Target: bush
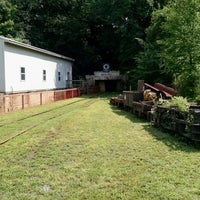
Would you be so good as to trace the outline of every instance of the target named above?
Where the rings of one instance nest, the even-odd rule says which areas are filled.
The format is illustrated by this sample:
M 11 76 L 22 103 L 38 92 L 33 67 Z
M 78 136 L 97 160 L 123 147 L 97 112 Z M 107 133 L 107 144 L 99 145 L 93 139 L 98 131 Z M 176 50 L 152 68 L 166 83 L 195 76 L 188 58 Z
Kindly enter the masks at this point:
M 185 98 L 181 96 L 174 96 L 176 97 L 172 97 L 172 99 L 168 101 L 165 101 L 163 105 L 165 107 L 179 107 L 177 108 L 181 111 L 188 111 L 189 109 L 189 103 L 186 98 Z

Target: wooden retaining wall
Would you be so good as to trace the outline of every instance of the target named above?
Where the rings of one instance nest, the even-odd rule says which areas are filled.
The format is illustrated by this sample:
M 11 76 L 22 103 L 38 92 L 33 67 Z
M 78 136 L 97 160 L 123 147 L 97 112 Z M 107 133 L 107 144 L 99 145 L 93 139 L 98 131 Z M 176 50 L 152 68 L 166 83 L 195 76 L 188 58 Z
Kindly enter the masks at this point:
M 27 108 L 50 103 L 57 101 L 71 98 L 80 96 L 80 92 L 78 88 L 71 88 L 73 89 L 57 90 L 48 91 L 32 92 L 25 93 L 9 94 L 0 94 L 0 113 L 5 113 L 14 111 Z

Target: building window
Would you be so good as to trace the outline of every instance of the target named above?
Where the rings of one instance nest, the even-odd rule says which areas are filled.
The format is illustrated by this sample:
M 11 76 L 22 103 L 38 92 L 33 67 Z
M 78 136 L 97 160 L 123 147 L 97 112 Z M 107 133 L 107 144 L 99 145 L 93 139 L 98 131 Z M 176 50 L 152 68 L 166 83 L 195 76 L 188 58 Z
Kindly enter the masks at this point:
M 25 81 L 25 67 L 21 67 L 20 70 L 21 77 L 21 81 Z
M 46 70 L 43 70 L 43 81 L 46 81 Z
M 58 72 L 58 81 L 61 81 L 61 72 Z
M 67 72 L 67 81 L 66 79 L 67 88 L 70 88 L 70 72 Z
M 70 72 L 67 72 L 67 80 L 70 80 Z

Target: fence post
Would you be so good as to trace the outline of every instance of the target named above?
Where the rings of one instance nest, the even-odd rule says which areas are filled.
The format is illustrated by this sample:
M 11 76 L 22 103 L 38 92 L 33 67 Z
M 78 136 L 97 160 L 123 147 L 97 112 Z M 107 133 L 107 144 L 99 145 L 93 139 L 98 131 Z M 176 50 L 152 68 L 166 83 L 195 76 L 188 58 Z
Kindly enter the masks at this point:
M 24 95 L 22 93 L 22 109 L 24 109 Z
M 66 96 L 66 90 L 64 90 L 64 99 L 68 98 Z
M 5 114 L 5 94 L 3 97 L 3 111 Z
M 40 105 L 42 105 L 42 93 L 40 93 Z
M 4 100 L 4 95 L 3 94 L 1 95 L 0 93 L 0 105 L 1 103 L 0 108 L 0 113 L 4 112 L 4 101 L 3 98 Z

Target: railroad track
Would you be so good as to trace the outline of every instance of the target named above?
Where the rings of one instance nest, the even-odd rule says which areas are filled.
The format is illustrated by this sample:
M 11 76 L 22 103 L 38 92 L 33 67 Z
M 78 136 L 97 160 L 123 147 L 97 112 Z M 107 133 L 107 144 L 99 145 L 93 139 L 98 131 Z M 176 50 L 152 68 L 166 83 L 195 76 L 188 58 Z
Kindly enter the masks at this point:
M 82 100 L 78 100 L 74 102 L 70 103 L 60 106 L 59 106 L 55 108 L 49 109 L 42 112 L 39 112 L 25 117 L 21 118 L 18 119 L 13 121 L 1 124 L 0 123 L 0 128 L 8 125 L 11 124 L 25 120 L 29 119 L 30 118 L 38 116 L 44 114 L 57 110 L 63 108 L 72 104 L 74 104 L 81 101 L 84 101 L 84 99 L 80 99 Z
M 0 130 L 9 126 L 15 126 L 16 123 L 26 123 L 27 120 L 31 120 L 34 118 L 38 119 L 38 121 L 31 125 L 24 128 L 23 127 L 19 130 L 13 133 L 8 133 L 9 137 L 7 137 L 4 139 L 0 141 L 0 145 L 2 145 L 25 133 L 31 130 L 32 129 L 37 127 L 49 121 L 57 118 L 62 116 L 62 115 L 66 114 L 66 111 L 68 112 L 68 113 L 73 111 L 74 110 L 70 110 L 71 106 L 77 106 L 77 108 L 80 108 L 87 107 L 96 102 L 96 98 L 94 98 L 98 96 L 93 96 L 93 97 L 82 99 L 77 100 L 70 103 L 65 104 L 61 106 L 60 106 L 40 112 L 21 118 L 15 120 L 10 122 L 5 123 L 0 125 Z M 69 108 L 66 110 L 62 110 L 64 109 L 62 108 Z M 41 119 L 41 116 L 42 117 L 44 118 Z M 51 114 L 52 112 L 52 116 Z M 47 114 L 47 118 L 46 116 Z

